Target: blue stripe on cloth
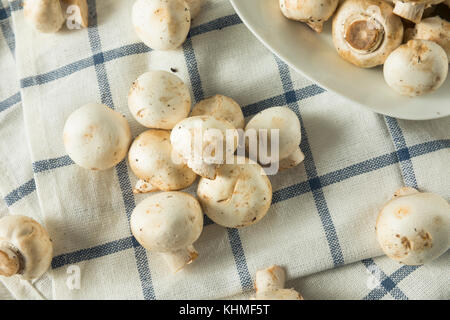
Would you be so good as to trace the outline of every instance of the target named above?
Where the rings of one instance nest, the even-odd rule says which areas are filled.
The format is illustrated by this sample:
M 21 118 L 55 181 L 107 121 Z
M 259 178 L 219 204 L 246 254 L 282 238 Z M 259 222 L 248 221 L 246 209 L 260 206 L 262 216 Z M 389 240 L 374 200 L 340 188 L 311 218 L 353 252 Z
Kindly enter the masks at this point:
M 44 160 L 37 161 L 33 163 L 33 172 L 35 173 L 39 173 L 55 169 L 57 168 L 69 166 L 74 164 L 73 160 L 68 156 L 67 155 L 61 157 Z
M 0 112 L 4 111 L 21 101 L 21 98 L 20 91 L 12 96 L 0 102 Z
M 1 29 L 6 42 L 13 56 L 14 56 L 15 52 L 15 36 L 9 20 L 8 18 L 11 16 L 10 11 L 10 7 L 6 8 L 3 7 L 2 1 L 0 1 L 0 27 Z
M 21 186 L 14 190 L 4 197 L 5 202 L 8 207 L 10 207 L 17 202 L 30 194 L 36 190 L 35 180 L 31 179 Z
M 408 298 L 397 286 L 399 283 L 415 270 L 419 267 L 417 266 L 403 266 L 396 271 L 389 277 L 382 271 L 380 267 L 376 265 L 373 259 L 366 259 L 361 262 L 373 276 L 378 280 L 379 284 L 377 287 L 370 291 L 371 292 L 362 299 L 367 300 L 378 300 L 382 298 L 389 293 L 394 299 L 399 300 L 408 300 Z
M 308 137 L 302 118 L 297 101 L 299 100 L 296 96 L 288 66 L 283 62 L 279 58 L 275 57 L 279 71 L 281 80 L 285 94 L 285 104 L 289 106 L 296 113 L 301 123 L 302 135 L 301 149 L 305 155 L 305 159 L 304 163 L 309 182 L 309 187 L 312 191 L 315 202 L 325 233 L 333 262 L 335 267 L 339 266 L 344 264 L 344 259 L 335 227 L 327 205 L 325 197 L 322 189 L 323 187 L 321 179 L 317 175 L 317 170 L 314 161 L 311 149 L 309 144 Z
M 102 52 L 101 50 L 97 50 L 94 55 L 69 64 L 43 74 L 32 76 L 20 80 L 21 88 L 24 88 L 40 85 L 68 76 L 74 73 L 90 67 L 95 66 L 117 59 L 136 54 L 141 54 L 151 52 L 152 50 L 141 42 L 139 42 Z M 209 26 L 224 27 L 234 24 L 230 23 L 234 20 L 230 18 L 230 20 L 228 25 L 224 23 L 221 19 L 217 19 L 194 28 L 194 35 L 197 35 L 212 31 Z M 186 41 L 189 45 L 190 38 Z M 191 29 L 191 38 L 193 34 Z
M 228 229 L 228 235 L 231 248 L 235 261 L 237 270 L 239 277 L 241 286 L 243 291 L 251 290 L 253 287 L 252 279 L 250 275 L 245 257 L 244 249 L 237 229 Z M 183 45 L 183 48 L 186 64 L 190 78 L 191 86 L 194 93 L 194 96 L 196 103 L 204 98 L 204 92 L 203 90 L 197 62 L 194 49 L 192 43 L 191 37 L 188 38 Z M 209 218 L 205 223 L 211 222 Z M 209 28 L 205 28 L 205 30 L 209 30 Z
M 395 153 L 384 155 L 338 170 L 332 172 L 319 177 L 322 182 L 323 186 L 330 185 L 361 174 L 372 171 L 397 163 L 398 161 Z M 310 191 L 310 184 L 309 180 L 285 188 L 274 192 L 273 202 L 275 203 L 299 196 Z M 415 145 L 410 148 L 412 157 L 419 156 L 434 152 L 446 148 L 450 148 L 450 140 L 438 140 Z M 403 275 L 404 267 L 402 267 L 391 276 L 394 281 L 399 282 L 399 278 Z M 93 254 L 85 253 L 90 257 L 96 258 L 95 249 Z M 231 238 L 235 238 L 235 234 L 231 234 Z M 77 254 L 74 253 L 68 253 L 69 256 Z M 65 265 L 58 264 L 58 267 Z M 208 224 L 205 220 L 205 225 Z
M 394 144 L 399 160 L 401 170 L 405 185 L 414 188 L 418 188 L 417 180 L 416 179 L 409 149 L 407 146 L 403 133 L 399 125 L 397 120 L 391 117 L 386 116 L 385 121 Z
M 110 108 L 115 109 L 114 103 L 112 97 L 106 69 L 104 55 L 102 51 L 101 41 L 97 24 L 97 17 L 96 0 L 88 0 L 89 9 L 90 23 L 88 31 L 89 40 L 92 52 L 94 55 L 94 61 L 101 98 L 102 103 L 109 106 Z M 144 248 L 140 246 L 134 246 L 134 250 L 137 267 L 141 283 L 144 299 L 148 300 L 155 299 L 155 294 L 153 286 L 146 252 Z M 128 221 L 129 221 L 133 210 L 135 207 L 135 201 L 129 176 L 126 160 L 125 159 L 116 166 L 116 170 L 122 195 Z
M 14 11 L 18 11 L 23 9 L 23 0 L 9 0 L 10 11 L 12 12 Z
M 206 23 L 192 28 L 189 33 L 189 37 L 191 37 L 209 32 L 211 31 L 220 30 L 224 28 L 232 26 L 241 24 L 242 22 L 237 14 L 233 14 L 231 15 L 225 16 Z

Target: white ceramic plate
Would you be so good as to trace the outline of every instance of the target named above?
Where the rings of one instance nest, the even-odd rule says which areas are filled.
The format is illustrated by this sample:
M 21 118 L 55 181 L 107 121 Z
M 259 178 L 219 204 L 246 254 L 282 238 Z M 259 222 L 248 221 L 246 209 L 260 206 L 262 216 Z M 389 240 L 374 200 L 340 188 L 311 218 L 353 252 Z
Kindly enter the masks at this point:
M 420 97 L 412 98 L 400 96 L 387 86 L 383 76 L 382 67 L 371 69 L 361 69 L 356 67 L 340 58 L 334 48 L 331 37 L 331 21 L 328 21 L 323 34 L 317 34 L 304 24 L 286 19 L 281 13 L 278 6 L 278 0 L 230 0 L 237 13 L 246 25 L 263 44 L 293 68 L 326 89 L 336 92 L 357 103 L 375 112 L 402 119 L 421 120 L 440 118 L 450 115 L 450 79 L 447 79 L 443 86 L 434 93 Z

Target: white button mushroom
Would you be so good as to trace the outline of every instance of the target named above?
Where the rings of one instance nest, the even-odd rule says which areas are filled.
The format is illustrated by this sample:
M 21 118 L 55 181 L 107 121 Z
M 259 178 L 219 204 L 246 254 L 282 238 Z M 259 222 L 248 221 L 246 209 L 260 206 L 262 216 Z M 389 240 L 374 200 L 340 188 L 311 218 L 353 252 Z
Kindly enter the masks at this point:
M 183 120 L 174 127 L 171 133 L 171 143 L 174 150 L 177 153 L 183 158 L 185 162 L 194 172 L 203 177 L 214 179 L 216 175 L 217 167 L 226 162 L 227 157 L 232 157 L 237 148 L 238 140 L 238 133 L 231 123 L 225 120 L 221 120 L 211 116 L 195 116 Z
M 418 96 L 435 91 L 444 83 L 448 73 L 448 59 L 444 49 L 434 42 L 423 40 L 410 40 L 390 54 L 384 65 L 384 77 L 389 86 L 401 95 L 412 96 Z
M 177 48 L 185 41 L 189 31 L 191 22 L 191 17 L 189 8 L 187 4 L 184 0 L 136 0 L 132 9 L 132 22 L 139 38 L 149 47 L 156 50 L 172 50 Z
M 333 15 L 339 3 L 339 0 L 279 0 L 279 4 L 283 15 L 292 20 L 304 22 L 314 30 L 319 33 L 322 32 L 324 23 Z
M 224 227 L 235 228 L 247 227 L 260 221 L 267 213 L 270 207 L 272 199 L 272 187 L 270 181 L 265 174 L 261 166 L 251 160 L 241 157 L 235 157 L 234 164 L 225 164 L 219 167 L 216 178 L 212 180 L 205 178 L 201 178 L 197 191 L 197 195 L 206 215 L 214 222 Z
M 204 4 L 205 0 L 185 0 L 190 9 L 191 19 L 193 19 L 198 15 L 201 10 L 201 9 Z
M 60 0 L 28 0 L 24 2 L 24 15 L 27 20 L 39 31 L 45 33 L 54 33 L 58 31 L 62 26 L 65 20 L 64 14 L 62 10 Z
M 203 228 L 203 215 L 200 205 L 196 199 L 187 193 L 179 192 L 163 192 L 150 196 L 136 206 L 132 214 L 130 222 L 133 235 L 142 246 L 148 250 L 158 252 L 162 254 L 173 272 L 177 272 L 185 266 L 197 258 L 198 254 L 192 245 L 199 237 Z
M 337 51 L 340 56 L 347 61 L 359 67 L 368 68 L 383 64 L 389 54 L 401 44 L 403 39 L 403 25 L 401 20 L 398 16 L 394 15 L 392 6 L 388 2 L 373 0 L 348 0 L 341 5 L 333 19 L 332 34 L 334 44 Z
M 126 119 L 122 115 L 102 104 L 90 103 L 74 111 L 67 119 L 64 128 L 63 138 L 66 151 L 72 160 L 78 165 L 84 168 L 92 170 L 105 170 L 113 167 L 125 158 L 131 141 L 131 135 L 130 128 Z
M 247 136 L 251 136 L 248 132 L 253 129 L 258 133 L 262 130 L 268 130 L 267 155 L 268 158 L 274 158 L 275 156 L 272 151 L 271 130 L 279 129 L 279 135 L 278 156 L 280 163 L 280 168 L 285 169 L 296 166 L 304 160 L 304 155 L 300 149 L 301 135 L 301 129 L 300 122 L 297 116 L 293 111 L 286 107 L 273 107 L 260 112 L 249 121 L 245 129 Z M 261 151 L 259 150 L 258 158 L 261 163 Z M 252 158 L 256 158 L 255 155 L 251 155 Z
M 128 105 L 132 114 L 139 123 L 148 128 L 165 129 L 169 130 L 173 128 L 175 124 L 188 116 L 191 106 L 191 99 L 189 89 L 180 78 L 166 71 L 151 71 L 141 75 L 136 81 L 134 81 L 128 95 Z
M 170 143 L 170 132 L 161 130 L 148 130 L 139 135 L 134 141 L 131 146 L 128 154 L 130 166 L 135 175 L 141 179 L 134 190 L 137 193 L 143 193 L 155 190 L 170 191 L 183 189 L 188 187 L 196 180 L 196 174 L 182 162 L 181 158 L 177 159 L 172 159 L 178 155 L 172 152 L 172 147 Z
M 298 292 L 293 289 L 284 289 L 285 285 L 286 277 L 284 269 L 279 266 L 275 265 L 266 269 L 257 271 L 256 274 L 255 284 L 256 294 L 253 300 L 303 300 L 303 298 Z
M 218 119 L 222 119 L 226 120 L 232 124 L 236 129 L 243 129 L 245 124 L 244 116 L 241 108 L 238 103 L 231 98 L 221 95 L 215 95 L 215 96 L 205 99 L 197 103 L 194 107 L 191 113 L 191 116 L 209 115 L 214 117 Z
M 450 22 L 447 21 L 437 16 L 423 19 L 420 23 L 416 24 L 414 28 L 410 37 L 408 40 L 414 39 L 418 39 L 427 40 L 435 42 L 441 46 L 446 52 L 449 61 L 450 63 Z
M 17 275 L 26 280 L 36 279 L 42 276 L 48 269 L 51 263 L 53 252 L 53 248 L 51 240 L 46 230 L 36 221 L 28 217 L 16 215 L 10 215 L 0 219 L 0 275 L 8 277 Z
M 377 239 L 383 250 L 390 258 L 404 264 L 411 265 L 420 265 L 431 261 L 437 258 L 446 252 L 450 247 L 450 206 L 448 202 L 438 195 L 430 193 L 420 193 L 416 190 L 412 188 L 403 188 L 395 194 L 394 198 L 385 205 L 380 212 L 377 219 L 376 228 Z
M 421 21 L 425 8 L 432 5 L 439 4 L 445 0 L 394 0 L 395 6 L 393 12 L 397 15 L 407 20 L 411 21 L 415 23 L 419 23 Z

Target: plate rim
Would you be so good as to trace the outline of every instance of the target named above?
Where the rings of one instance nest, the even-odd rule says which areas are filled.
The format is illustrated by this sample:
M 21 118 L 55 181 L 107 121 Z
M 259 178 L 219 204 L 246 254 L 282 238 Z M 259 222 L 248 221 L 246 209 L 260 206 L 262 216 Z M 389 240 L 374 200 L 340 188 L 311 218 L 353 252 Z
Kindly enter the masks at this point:
M 415 121 L 422 121 L 440 119 L 447 117 L 450 117 L 450 113 L 448 114 L 431 114 L 425 117 L 415 117 L 401 116 L 389 114 L 375 109 L 356 100 L 348 96 L 333 89 L 306 73 L 302 70 L 295 66 L 295 63 L 291 61 L 280 53 L 274 47 L 267 43 L 263 38 L 244 17 L 237 4 L 236 4 L 238 0 L 230 0 L 231 5 L 247 29 L 270 51 L 283 61 L 290 67 L 312 82 L 317 84 L 326 90 L 334 93 L 356 104 L 366 110 L 385 116 L 392 117 L 397 119 Z M 450 77 L 450 71 L 449 74 Z

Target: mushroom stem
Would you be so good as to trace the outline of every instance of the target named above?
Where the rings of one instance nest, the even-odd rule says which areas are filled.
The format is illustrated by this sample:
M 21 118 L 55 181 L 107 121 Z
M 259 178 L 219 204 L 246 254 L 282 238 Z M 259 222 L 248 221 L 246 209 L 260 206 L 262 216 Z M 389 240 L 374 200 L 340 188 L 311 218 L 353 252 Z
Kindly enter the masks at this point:
M 164 258 L 168 264 L 171 270 L 175 273 L 182 269 L 186 265 L 191 263 L 198 257 L 198 253 L 192 245 L 186 246 L 186 248 L 167 253 L 162 254 Z
M 11 248 L 11 246 L 7 243 L 2 243 L 0 246 L 0 275 L 3 276 L 10 277 L 16 274 L 18 274 L 21 268 L 21 263 L 20 254 Z
M 135 194 L 148 193 L 157 191 L 159 190 L 150 183 L 142 179 L 139 179 L 136 184 L 134 190 L 133 188 L 133 193 Z
M 324 23 L 322 20 L 321 22 L 315 21 L 307 21 L 306 24 L 315 31 L 319 33 L 321 33 L 323 31 L 323 27 Z
M 397 1 L 396 3 L 395 1 L 395 6 L 393 12 L 397 15 L 403 18 L 413 22 L 415 23 L 419 23 L 421 21 L 423 13 L 425 9 L 425 4 L 423 3 L 418 3 L 410 2 L 406 3 L 401 1 Z
M 256 272 L 255 283 L 256 292 L 260 292 L 282 289 L 284 288 L 286 277 L 284 269 L 279 266 L 275 265 L 273 266 Z
M 67 18 L 72 17 L 70 18 L 75 18 L 74 22 L 78 23 L 81 27 L 87 28 L 88 26 L 88 7 L 87 0 L 62 0 L 62 2 L 61 3 Z M 78 12 L 74 12 L 71 10 L 68 11 L 67 9 L 73 9 L 71 8 L 76 7 Z
M 295 151 L 286 158 L 281 160 L 280 163 L 280 170 L 288 169 L 296 166 L 300 164 L 305 158 L 305 156 L 299 147 Z

